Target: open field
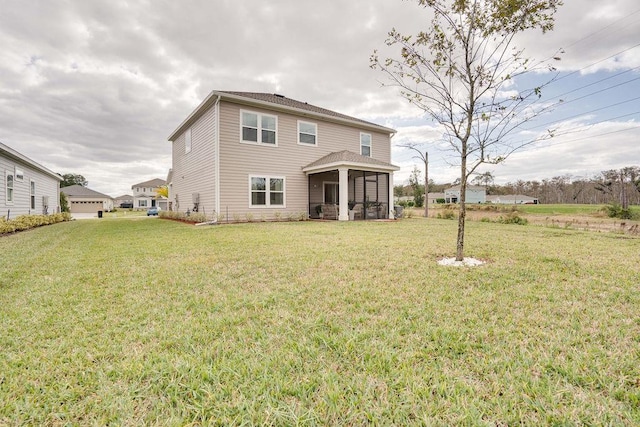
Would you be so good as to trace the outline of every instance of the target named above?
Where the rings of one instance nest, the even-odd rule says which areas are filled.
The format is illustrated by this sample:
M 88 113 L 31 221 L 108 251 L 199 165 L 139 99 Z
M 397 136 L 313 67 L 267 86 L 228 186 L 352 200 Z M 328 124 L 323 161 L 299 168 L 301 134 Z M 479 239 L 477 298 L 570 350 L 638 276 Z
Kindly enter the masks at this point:
M 495 221 L 504 216 L 514 213 L 526 219 L 532 225 L 580 230 L 586 230 L 602 232 L 614 232 L 640 236 L 640 220 L 629 220 L 609 218 L 603 210 L 605 205 L 557 204 L 529 205 L 493 205 L 489 204 L 475 205 L 468 205 L 467 214 L 467 219 L 471 221 L 481 221 L 486 220 Z M 457 216 L 457 205 L 436 205 L 429 208 L 429 218 L 436 218 L 446 210 L 450 210 Z M 411 216 L 416 217 L 422 216 L 424 212 L 423 208 L 411 208 Z M 640 219 L 640 206 L 630 206 L 630 210 Z
M 485 266 L 459 269 L 437 265 L 437 259 L 454 254 L 456 221 L 417 218 L 391 222 L 291 222 L 196 227 L 176 222 L 138 218 L 62 223 L 0 238 L 0 425 L 186 425 L 214 424 L 221 425 L 640 425 L 640 238 L 623 234 L 586 232 L 569 229 L 468 222 L 467 255 L 489 261 Z

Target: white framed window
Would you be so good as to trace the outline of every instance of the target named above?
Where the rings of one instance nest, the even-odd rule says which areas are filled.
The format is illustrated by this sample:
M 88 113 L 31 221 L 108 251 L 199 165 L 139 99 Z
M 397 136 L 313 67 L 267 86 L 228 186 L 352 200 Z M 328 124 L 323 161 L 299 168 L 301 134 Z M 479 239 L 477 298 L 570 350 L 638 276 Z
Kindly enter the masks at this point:
M 14 176 L 13 171 L 6 171 L 5 176 L 6 199 L 7 204 L 8 203 L 12 203 L 13 202 L 14 192 Z
M 17 181 L 22 182 L 24 179 L 24 171 L 16 166 L 15 169 L 15 181 Z
M 188 128 L 185 132 L 185 154 L 191 152 L 192 146 L 192 137 L 191 128 Z
M 364 133 L 360 133 L 360 141 L 361 155 L 371 157 L 371 134 Z
M 264 114 L 240 110 L 241 122 L 241 142 L 273 146 L 277 146 L 277 116 Z
M 139 207 L 147 207 L 147 200 L 145 199 L 141 200 L 139 200 Z
M 261 176 L 249 176 L 250 196 L 250 207 L 285 207 L 285 177 Z
M 317 126 L 315 123 L 300 121 L 298 121 L 298 144 L 303 145 L 310 145 L 314 146 L 317 145 Z
M 36 199 L 36 185 L 35 181 L 31 180 L 30 183 L 30 208 L 35 211 Z

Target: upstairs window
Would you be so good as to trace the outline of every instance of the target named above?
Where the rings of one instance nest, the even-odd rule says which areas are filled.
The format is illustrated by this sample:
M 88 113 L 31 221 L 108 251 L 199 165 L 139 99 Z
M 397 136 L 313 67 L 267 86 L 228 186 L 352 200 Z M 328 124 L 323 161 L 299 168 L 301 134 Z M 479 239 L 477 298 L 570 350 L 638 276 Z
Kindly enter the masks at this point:
M 241 111 L 241 138 L 242 142 L 277 146 L 277 116 Z
M 192 146 L 192 141 L 191 128 L 188 128 L 185 132 L 185 154 L 191 152 Z
M 13 173 L 7 171 L 5 176 L 6 176 L 5 182 L 6 190 L 6 202 L 13 202 L 14 181 L 14 177 Z
M 314 123 L 298 121 L 298 144 L 307 145 L 317 145 L 317 125 Z
M 370 157 L 371 155 L 371 134 L 361 133 L 360 134 L 360 139 L 361 155 Z
M 15 181 L 17 181 L 22 182 L 24 179 L 24 171 L 16 166 L 15 169 Z

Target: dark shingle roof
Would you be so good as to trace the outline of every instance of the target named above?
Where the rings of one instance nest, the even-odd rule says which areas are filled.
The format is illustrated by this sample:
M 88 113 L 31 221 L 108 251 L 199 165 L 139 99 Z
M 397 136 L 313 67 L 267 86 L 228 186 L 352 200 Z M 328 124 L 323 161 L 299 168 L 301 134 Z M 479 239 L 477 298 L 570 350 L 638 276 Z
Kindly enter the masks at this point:
M 251 92 L 219 91 L 220 93 L 243 97 L 270 103 L 287 107 L 324 115 L 328 116 L 357 122 L 369 125 L 381 126 L 370 122 L 320 107 L 314 105 L 288 98 L 282 95 L 278 94 Z
M 112 197 L 104 194 L 79 185 L 74 185 L 61 188 L 61 192 L 65 193 L 67 196 L 78 197 L 91 197 L 112 199 Z
M 132 185 L 131 189 L 138 187 L 152 187 L 154 188 L 162 186 L 166 184 L 166 181 L 162 179 L 156 178 L 155 179 Z
M 359 164 L 375 166 L 394 169 L 399 169 L 399 168 L 391 164 L 366 156 L 365 156 L 346 150 L 338 152 L 333 152 L 311 163 L 303 168 L 303 170 L 322 167 L 322 166 L 342 163 L 355 164 Z
M 302 115 L 314 116 L 318 117 L 322 116 L 329 120 L 334 120 L 344 122 L 350 122 L 354 125 L 360 125 L 381 132 L 395 133 L 395 130 L 384 126 L 343 114 L 307 103 L 288 98 L 282 95 L 269 93 L 255 92 L 227 91 L 212 91 L 207 97 L 178 127 L 169 137 L 168 140 L 173 141 L 205 111 L 215 103 L 218 96 L 225 100 L 238 103 L 257 104 L 262 104 L 266 107 L 279 108 L 293 112 Z

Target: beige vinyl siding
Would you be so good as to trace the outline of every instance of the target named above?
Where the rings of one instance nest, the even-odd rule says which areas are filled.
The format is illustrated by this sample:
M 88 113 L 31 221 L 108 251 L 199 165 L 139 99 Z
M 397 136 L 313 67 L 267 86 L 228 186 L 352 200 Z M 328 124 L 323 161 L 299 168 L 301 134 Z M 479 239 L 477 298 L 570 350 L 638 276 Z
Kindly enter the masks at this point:
M 14 218 L 19 215 L 36 214 L 40 215 L 44 213 L 43 196 L 48 196 L 48 208 L 47 213 L 51 214 L 59 212 L 59 181 L 52 177 L 29 165 L 0 155 L 0 217 L 6 217 L 9 209 L 10 211 L 10 217 Z M 7 204 L 6 199 L 6 171 L 10 171 L 14 175 L 13 202 Z M 31 181 L 35 181 L 35 209 L 31 209 Z M 15 165 L 24 173 L 24 177 L 22 181 L 15 180 Z
M 215 105 L 209 109 L 190 126 L 192 143 L 190 153 L 185 153 L 185 136 L 184 132 L 174 141 L 172 147 L 173 165 L 172 184 L 170 190 L 169 200 L 173 202 L 173 210 L 178 210 L 182 212 L 193 209 L 192 194 L 199 193 L 199 212 L 204 213 L 209 216 L 213 215 L 215 211 L 215 141 L 216 109 Z M 176 194 L 178 198 L 178 206 L 176 206 Z
M 319 120 L 311 116 L 300 116 L 258 108 L 243 106 L 223 101 L 220 105 L 220 201 L 221 213 L 229 216 L 231 220 L 236 218 L 245 219 L 248 213 L 256 219 L 264 218 L 268 219 L 273 218 L 276 211 L 284 215 L 308 212 L 308 180 L 301 168 L 330 153 L 345 150 L 360 153 L 360 128 Z M 278 116 L 278 147 L 240 143 L 240 110 L 273 115 Z M 278 176 L 285 177 L 285 191 L 286 207 L 280 208 L 250 207 L 249 176 Z M 366 130 L 372 137 L 372 157 L 390 163 L 390 143 L 388 134 Z M 298 144 L 298 119 L 317 124 L 317 146 L 309 146 Z M 174 186 L 177 179 L 174 172 Z

